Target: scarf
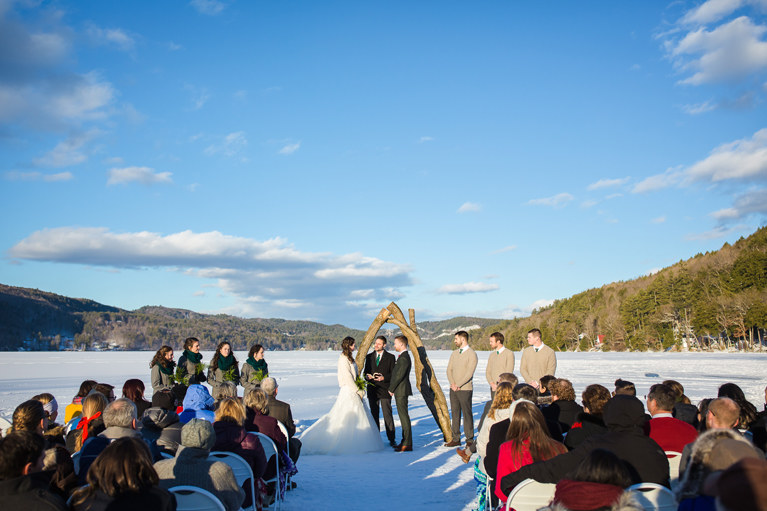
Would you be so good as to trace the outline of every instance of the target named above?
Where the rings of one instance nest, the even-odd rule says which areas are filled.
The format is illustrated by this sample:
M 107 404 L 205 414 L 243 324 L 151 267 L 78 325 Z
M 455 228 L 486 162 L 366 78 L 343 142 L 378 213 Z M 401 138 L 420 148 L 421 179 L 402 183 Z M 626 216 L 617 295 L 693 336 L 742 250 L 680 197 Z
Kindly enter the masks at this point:
M 166 365 L 162 363 L 157 364 L 159 368 L 160 372 L 169 376 L 173 374 L 173 369 L 175 366 L 175 362 L 167 362 L 167 365 Z
M 612 506 L 620 497 L 625 490 L 618 486 L 607 484 L 577 481 L 562 479 L 556 486 L 555 494 L 552 504 L 561 504 L 574 511 L 586 510 L 590 510 L 602 507 Z
M 234 357 L 231 352 L 228 356 L 224 357 L 219 354 L 218 360 L 217 361 L 218 369 L 225 372 L 233 365 L 234 361 Z
M 261 370 L 265 373 L 267 372 L 267 365 L 264 359 L 257 361 L 252 357 L 247 357 L 249 358 L 245 361 L 256 371 Z
M 188 360 L 195 364 L 201 363 L 200 362 L 203 356 L 199 353 L 194 353 L 186 349 L 185 349 L 183 353 L 183 355 L 187 357 Z
M 95 419 L 101 416 L 102 412 L 98 412 L 89 418 L 81 418 L 77 426 L 78 430 L 82 429 L 82 442 L 84 443 L 88 436 L 88 424 Z

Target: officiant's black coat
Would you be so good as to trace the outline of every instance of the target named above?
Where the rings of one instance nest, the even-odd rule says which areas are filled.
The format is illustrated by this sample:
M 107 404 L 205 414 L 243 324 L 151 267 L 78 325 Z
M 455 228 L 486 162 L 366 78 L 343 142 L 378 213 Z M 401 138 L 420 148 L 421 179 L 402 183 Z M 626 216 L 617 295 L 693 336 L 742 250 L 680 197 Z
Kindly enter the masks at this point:
M 381 373 L 383 377 L 383 381 L 375 381 L 369 380 L 365 377 L 369 384 L 367 390 L 369 399 L 391 399 L 389 393 L 389 385 L 395 363 L 395 356 L 385 350 L 382 354 L 380 362 L 376 365 L 376 359 L 377 353 L 374 351 L 367 355 L 363 373 L 364 375 L 377 373 Z

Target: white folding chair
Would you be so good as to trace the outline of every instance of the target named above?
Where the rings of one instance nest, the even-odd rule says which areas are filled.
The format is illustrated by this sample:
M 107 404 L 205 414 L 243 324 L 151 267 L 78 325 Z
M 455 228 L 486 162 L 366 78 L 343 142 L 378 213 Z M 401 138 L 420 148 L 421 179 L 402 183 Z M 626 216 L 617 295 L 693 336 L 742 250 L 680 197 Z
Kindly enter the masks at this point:
M 677 511 L 678 504 L 673 493 L 667 487 L 654 483 L 645 482 L 630 486 L 627 490 L 631 491 L 636 497 L 640 505 L 647 511 Z
M 670 481 L 672 490 L 675 488 L 679 481 L 680 473 L 679 474 L 680 465 L 682 454 L 676 451 L 665 451 L 669 465 L 669 469 Z
M 287 444 L 289 450 L 290 440 L 287 430 L 286 426 L 280 421 L 278 419 L 277 423 L 279 428 L 285 437 Z M 287 474 L 286 479 L 287 489 L 291 488 L 290 487 L 291 481 L 291 476 Z
M 248 481 L 250 486 L 250 494 L 252 498 L 252 511 L 256 511 L 255 478 L 252 469 L 246 460 L 235 453 L 223 451 L 214 451 L 209 453 L 209 460 L 214 461 L 222 461 L 231 467 L 238 485 L 241 486 Z
M 176 511 L 226 511 L 225 507 L 218 498 L 207 490 L 193 486 L 183 485 L 170 488 L 169 491 L 175 495 L 177 504 Z
M 488 475 L 486 478 L 485 503 L 484 511 L 492 511 L 492 497 L 494 493 L 494 489 L 495 485 L 494 479 Z M 482 463 L 482 461 L 479 462 Z
M 536 511 L 540 508 L 548 505 L 554 497 L 555 489 L 556 485 L 552 483 L 541 483 L 531 479 L 525 479 L 514 488 L 507 499 L 506 506 L 507 511 L 513 510 L 518 511 Z
M 272 505 L 268 506 L 264 506 L 265 509 L 274 507 L 275 510 L 281 507 L 282 496 L 279 479 L 279 455 L 278 450 L 274 442 L 265 434 L 258 432 L 249 432 L 249 434 L 256 435 L 262 445 L 267 461 L 273 456 L 274 461 L 275 475 L 272 479 L 264 479 L 265 484 L 274 483 L 275 485 L 275 496 Z

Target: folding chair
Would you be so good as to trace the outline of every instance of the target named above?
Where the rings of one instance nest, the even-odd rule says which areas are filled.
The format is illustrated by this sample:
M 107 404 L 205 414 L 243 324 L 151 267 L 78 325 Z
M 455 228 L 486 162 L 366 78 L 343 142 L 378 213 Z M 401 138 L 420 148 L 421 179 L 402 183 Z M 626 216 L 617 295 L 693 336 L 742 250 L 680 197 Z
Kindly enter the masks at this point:
M 258 432 L 249 432 L 248 434 L 256 435 L 261 443 L 264 451 L 267 462 L 273 456 L 275 467 L 275 476 L 270 479 L 264 479 L 265 484 L 274 483 L 275 485 L 275 495 L 273 503 L 269 506 L 264 506 L 264 509 L 271 508 L 278 509 L 281 507 L 282 495 L 282 490 L 279 477 L 279 452 L 274 442 L 265 434 Z
M 627 490 L 633 492 L 641 506 L 647 511 L 677 511 L 678 504 L 673 493 L 667 487 L 654 483 L 645 482 L 630 486 Z
M 681 475 L 679 472 L 682 454 L 678 452 L 674 451 L 665 451 L 669 465 L 670 482 L 673 490 L 678 484 Z
M 278 420 L 277 423 L 279 428 L 283 434 L 285 436 L 288 448 L 288 454 L 290 454 L 290 438 L 288 434 L 286 426 L 282 422 Z M 290 474 L 286 474 L 286 489 L 290 489 L 291 481 L 292 476 Z
M 516 511 L 536 511 L 540 508 L 548 505 L 554 497 L 555 489 L 556 485 L 552 483 L 540 483 L 532 479 L 525 479 L 514 488 L 508 498 L 506 504 L 506 510 L 509 511 L 513 509 Z
M 231 467 L 238 485 L 243 486 L 249 479 L 250 491 L 252 498 L 252 511 L 256 511 L 255 478 L 251 468 L 247 461 L 240 456 L 234 453 L 223 451 L 214 451 L 209 454 L 209 460 L 216 461 L 222 461 Z
M 183 485 L 170 488 L 169 491 L 175 495 L 177 504 L 176 511 L 226 511 L 225 507 L 218 498 L 207 490 L 193 486 Z

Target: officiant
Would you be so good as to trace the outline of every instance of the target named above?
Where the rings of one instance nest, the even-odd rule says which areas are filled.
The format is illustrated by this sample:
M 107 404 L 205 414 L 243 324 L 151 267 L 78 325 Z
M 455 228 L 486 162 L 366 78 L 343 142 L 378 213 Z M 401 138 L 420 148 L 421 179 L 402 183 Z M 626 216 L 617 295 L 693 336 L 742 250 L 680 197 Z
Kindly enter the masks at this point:
M 391 396 L 389 392 L 389 384 L 395 363 L 395 356 L 385 350 L 387 339 L 383 336 L 379 336 L 374 340 L 373 351 L 366 356 L 364 370 L 365 379 L 368 383 L 367 392 L 371 413 L 380 431 L 380 415 L 382 411 L 387 436 L 391 446 L 395 447 L 395 429 L 392 411 Z

